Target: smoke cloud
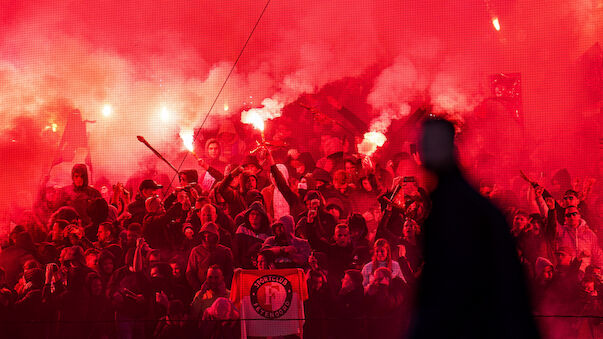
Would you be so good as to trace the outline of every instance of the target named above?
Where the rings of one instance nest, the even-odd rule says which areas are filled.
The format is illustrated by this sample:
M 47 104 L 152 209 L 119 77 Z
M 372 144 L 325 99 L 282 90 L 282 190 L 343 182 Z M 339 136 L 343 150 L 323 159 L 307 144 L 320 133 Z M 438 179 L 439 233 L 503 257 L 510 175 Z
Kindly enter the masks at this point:
M 597 165 L 576 155 L 577 144 L 590 146 L 597 137 L 596 124 L 584 124 L 583 114 L 593 114 L 593 107 L 585 107 L 575 74 L 577 58 L 602 36 L 601 8 L 596 1 L 555 1 L 539 4 L 524 0 L 514 2 L 489 1 L 500 20 L 501 32 L 493 30 L 490 14 L 483 1 L 429 2 L 314 0 L 301 2 L 271 2 L 203 128 L 217 128 L 225 117 L 239 120 L 242 108 L 257 107 L 267 98 L 279 108 L 293 102 L 303 94 L 316 93 L 327 85 L 337 83 L 344 89 L 346 79 L 363 79 L 367 92 L 361 98 L 338 97 L 342 104 L 353 111 L 362 112 L 371 129 L 385 134 L 393 121 L 403 119 L 411 113 L 412 102 L 423 101 L 431 105 L 436 113 L 445 112 L 460 121 L 473 121 L 482 100 L 491 96 L 487 76 L 501 72 L 522 73 L 524 118 L 522 135 L 527 145 L 542 145 L 533 156 L 550 169 L 564 166 L 584 174 Z M 196 1 L 110 1 L 82 2 L 62 1 L 12 2 L 0 4 L 0 91 L 1 135 L 0 154 L 10 160 L 2 165 L 2 181 L 12 202 L 16 196 L 20 207 L 30 206 L 38 181 L 47 173 L 71 108 L 79 109 L 87 123 L 95 177 L 106 177 L 113 182 L 124 181 L 140 168 L 157 161 L 134 137 L 141 134 L 173 163 L 179 163 L 185 152 L 179 133 L 199 128 L 264 6 L 264 1 Z M 518 133 L 518 126 L 503 126 L 494 133 L 501 141 Z M 8 210 L 10 201 L 1 201 L 0 208 Z M 111 106 L 111 113 L 102 114 L 105 105 Z M 473 122 L 472 128 L 484 128 L 479 122 Z

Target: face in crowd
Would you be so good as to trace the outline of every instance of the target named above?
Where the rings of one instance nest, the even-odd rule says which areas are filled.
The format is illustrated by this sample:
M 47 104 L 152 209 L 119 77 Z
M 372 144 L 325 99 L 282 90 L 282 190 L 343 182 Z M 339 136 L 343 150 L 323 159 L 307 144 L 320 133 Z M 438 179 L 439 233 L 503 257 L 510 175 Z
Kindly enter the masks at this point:
M 217 213 L 216 208 L 209 204 L 206 204 L 197 212 L 202 224 L 204 224 L 208 222 L 215 222 L 217 218 Z
M 201 240 L 204 247 L 210 249 L 216 248 L 218 244 L 218 237 L 216 234 L 209 232 L 203 232 L 201 235 Z
M 254 231 L 258 231 L 261 229 L 262 223 L 262 216 L 260 212 L 254 210 L 249 213 L 249 222 L 251 226 Z
M 97 236 L 99 241 L 102 242 L 107 242 L 111 240 L 111 229 L 109 229 L 107 225 L 100 224 L 98 229 Z
M 376 259 L 379 261 L 383 261 L 387 260 L 387 249 L 384 247 L 376 247 L 375 250 Z
M 74 172 L 72 176 L 73 182 L 75 187 L 82 187 L 84 184 L 84 177 L 81 173 L 77 172 Z
M 575 195 L 571 194 L 567 194 L 563 197 L 563 201 L 564 207 L 574 206 L 578 206 L 580 202 L 580 201 Z
M 216 159 L 218 158 L 220 153 L 220 149 L 218 143 L 212 143 L 208 145 L 207 152 L 209 158 L 212 159 Z
M 338 227 L 335 229 L 334 236 L 336 245 L 342 247 L 347 247 L 350 242 L 350 233 L 348 227 Z
M 567 225 L 573 228 L 575 228 L 579 226 L 581 218 L 579 211 L 577 207 L 572 206 L 565 209 L 565 221 Z
M 211 267 L 213 268 L 209 268 L 207 273 L 206 280 L 208 285 L 210 289 L 215 290 L 220 287 L 220 286 L 224 281 L 223 274 L 221 270 L 217 268 Z

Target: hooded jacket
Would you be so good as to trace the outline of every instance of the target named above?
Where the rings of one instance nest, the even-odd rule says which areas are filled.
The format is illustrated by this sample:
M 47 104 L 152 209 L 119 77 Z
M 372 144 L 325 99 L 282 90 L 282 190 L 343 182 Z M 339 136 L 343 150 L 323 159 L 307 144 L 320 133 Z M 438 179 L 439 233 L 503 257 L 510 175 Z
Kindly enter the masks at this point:
M 223 245 L 217 244 L 215 248 L 211 249 L 207 248 L 202 244 L 193 248 L 190 254 L 186 271 L 186 276 L 187 280 L 194 291 L 199 290 L 201 286 L 205 281 L 209 267 L 216 264 L 221 268 L 226 286 L 230 286 L 233 274 L 233 258 L 232 251 Z M 218 226 L 214 223 L 207 223 L 201 228 L 200 233 L 208 232 L 217 235 L 219 240 L 219 236 Z
M 297 261 L 297 264 L 303 264 L 307 263 L 311 250 L 310 246 L 307 240 L 296 237 L 294 234 L 295 223 L 293 217 L 289 215 L 284 215 L 277 221 L 284 226 L 285 237 L 287 244 L 286 246 L 292 246 L 296 248 L 295 258 L 292 258 L 288 255 L 277 255 L 275 262 L 279 264 L 279 257 L 284 260 L 288 261 L 289 263 Z M 285 245 L 278 242 L 275 235 L 265 239 L 262 250 Z
M 315 219 L 312 224 L 309 224 L 307 218 L 307 211 L 304 212 L 299 218 L 295 232 L 298 237 L 309 239 L 308 230 L 309 227 L 315 227 L 319 237 L 326 239 L 332 239 L 337 222 L 333 216 L 325 210 L 325 202 L 323 197 L 319 191 L 309 191 L 305 197 L 305 201 L 316 199 L 320 200 L 320 206 L 318 210 L 318 215 Z
M 254 201 L 245 212 L 244 221 L 237 229 L 234 237 L 233 248 L 236 266 L 246 269 L 253 269 L 254 267 L 252 263 L 264 242 L 271 234 L 269 218 L 263 206 L 259 201 Z M 254 231 L 249 221 L 249 214 L 253 211 L 259 212 L 262 217 L 262 224 L 259 231 Z
M 573 250 L 572 257 L 578 257 L 583 252 L 590 253 L 590 257 L 586 257 L 582 258 L 581 271 L 590 264 L 594 264 L 600 267 L 603 263 L 603 252 L 598 244 L 598 239 L 595 233 L 590 229 L 585 221 L 581 218 L 579 226 L 574 230 L 572 227 L 565 224 L 558 228 L 556 244 L 556 248 L 566 247 Z
M 87 167 L 83 164 L 75 164 L 72 170 L 72 179 L 74 174 L 80 174 L 83 179 L 83 185 L 78 187 L 74 184 L 63 187 L 60 193 L 59 206 L 69 206 L 75 209 L 82 220 L 82 225 L 86 225 L 90 223 L 90 218 L 88 215 L 87 210 L 92 200 L 102 197 L 99 191 L 92 187 L 88 186 L 89 181 Z

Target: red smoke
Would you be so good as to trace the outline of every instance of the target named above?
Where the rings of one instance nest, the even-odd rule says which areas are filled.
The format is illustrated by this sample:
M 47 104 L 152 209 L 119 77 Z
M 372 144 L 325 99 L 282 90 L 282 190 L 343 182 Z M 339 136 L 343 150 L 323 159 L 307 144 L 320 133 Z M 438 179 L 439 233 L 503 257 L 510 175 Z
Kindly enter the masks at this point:
M 587 1 L 490 1 L 490 12 L 483 1 L 329 1 L 314 0 L 300 2 L 272 1 L 212 112 L 207 126 L 218 126 L 221 119 L 239 113 L 244 105 L 255 107 L 268 97 L 287 105 L 306 93 L 317 93 L 329 86 L 339 102 L 369 123 L 374 120 L 385 131 L 392 118 L 404 118 L 418 102 L 427 103 L 478 130 L 490 129 L 486 134 L 496 138 L 481 140 L 478 133 L 466 134 L 466 153 L 478 152 L 470 146 L 478 144 L 495 156 L 525 154 L 533 162 L 489 164 L 516 173 L 516 166 L 528 166 L 527 170 L 551 172 L 565 166 L 575 175 L 592 174 L 598 164 L 596 155 L 600 124 L 598 100 L 586 100 L 578 75 L 578 58 L 603 35 L 602 10 Z M 2 177 L 10 196 L 18 191 L 32 192 L 40 177 L 44 175 L 59 138 L 47 135 L 44 127 L 55 121 L 62 132 L 64 122 L 59 109 L 49 110 L 53 103 L 60 102 L 81 110 L 83 118 L 97 121 L 88 126 L 95 177 L 106 176 L 112 181 L 124 181 L 148 160 L 148 152 L 134 138 L 139 134 L 179 164 L 184 147 L 178 137 L 179 129 L 199 127 L 266 2 L 260 1 L 100 1 L 84 2 L 62 1 L 38 1 L 34 2 L 3 2 L 0 6 L 0 112 L 4 118 L 0 124 L 3 136 L 0 153 L 5 160 Z M 522 73 L 524 126 L 496 115 L 498 107 L 479 104 L 490 95 L 488 76 L 501 72 Z M 359 96 L 350 95 L 346 85 L 360 79 Z M 500 33 L 491 26 L 493 13 L 500 19 Z M 101 112 L 105 104 L 110 104 L 114 112 L 106 118 Z M 31 193 L 18 204 L 26 207 L 32 200 Z M 487 116 L 482 119 L 472 119 L 477 113 Z

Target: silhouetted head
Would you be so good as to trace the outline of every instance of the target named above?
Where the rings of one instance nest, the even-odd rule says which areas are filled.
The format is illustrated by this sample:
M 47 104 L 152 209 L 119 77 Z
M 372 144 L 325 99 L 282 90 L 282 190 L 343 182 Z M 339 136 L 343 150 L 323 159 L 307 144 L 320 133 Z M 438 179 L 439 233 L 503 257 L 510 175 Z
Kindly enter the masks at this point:
M 432 119 L 424 122 L 422 128 L 419 148 L 421 160 L 425 168 L 438 174 L 450 171 L 456 167 L 454 140 L 455 132 L 454 125 L 449 121 L 441 119 Z

